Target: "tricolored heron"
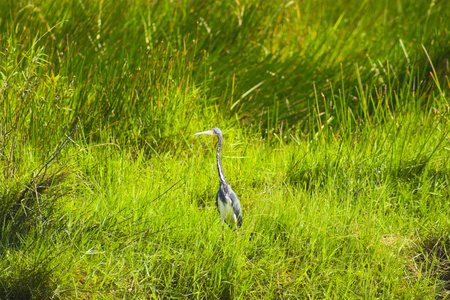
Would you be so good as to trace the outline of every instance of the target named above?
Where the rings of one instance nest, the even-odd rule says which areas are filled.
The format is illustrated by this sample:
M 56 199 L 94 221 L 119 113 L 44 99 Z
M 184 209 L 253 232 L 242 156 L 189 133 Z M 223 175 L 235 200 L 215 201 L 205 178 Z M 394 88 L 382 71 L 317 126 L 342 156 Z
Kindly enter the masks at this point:
M 221 130 L 218 128 L 212 128 L 211 130 L 197 133 L 193 135 L 216 135 L 218 138 L 218 145 L 216 154 L 217 160 L 217 166 L 220 186 L 216 196 L 216 205 L 222 221 L 222 228 L 223 226 L 223 222 L 226 222 L 230 227 L 236 229 L 240 227 L 242 223 L 242 213 L 240 203 L 237 196 L 230 186 L 227 182 L 224 175 L 222 170 L 220 154 L 222 146 L 223 140 L 223 136 Z

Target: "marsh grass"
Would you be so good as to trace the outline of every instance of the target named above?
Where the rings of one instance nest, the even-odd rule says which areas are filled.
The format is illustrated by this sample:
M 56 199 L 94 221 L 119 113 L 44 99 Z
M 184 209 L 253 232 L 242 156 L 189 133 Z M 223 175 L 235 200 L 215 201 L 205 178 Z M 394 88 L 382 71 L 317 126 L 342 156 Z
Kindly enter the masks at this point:
M 429 299 L 449 297 L 449 169 L 448 36 L 449 4 L 444 1 L 396 1 L 336 2 L 332 1 L 286 2 L 243 1 L 233 2 L 64 1 L 57 5 L 52 2 L 4 1 L 0 10 L 0 202 L 0 298 L 13 299 L 84 298 L 88 299 L 147 298 L 383 299 L 398 298 Z M 225 138 L 222 162 L 226 177 L 242 202 L 244 223 L 239 232 L 223 231 L 213 201 L 218 188 L 215 164 L 215 139 L 197 139 L 191 134 L 216 126 L 221 127 Z

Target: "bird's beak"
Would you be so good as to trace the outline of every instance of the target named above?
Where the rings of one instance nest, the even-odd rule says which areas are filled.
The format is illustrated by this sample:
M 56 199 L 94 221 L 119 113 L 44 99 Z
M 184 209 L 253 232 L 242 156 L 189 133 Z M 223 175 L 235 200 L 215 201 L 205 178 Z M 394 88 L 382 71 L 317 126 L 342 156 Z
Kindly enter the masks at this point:
M 209 131 L 200 132 L 193 134 L 196 135 L 213 135 L 214 133 L 214 131 L 212 130 L 207 130 Z

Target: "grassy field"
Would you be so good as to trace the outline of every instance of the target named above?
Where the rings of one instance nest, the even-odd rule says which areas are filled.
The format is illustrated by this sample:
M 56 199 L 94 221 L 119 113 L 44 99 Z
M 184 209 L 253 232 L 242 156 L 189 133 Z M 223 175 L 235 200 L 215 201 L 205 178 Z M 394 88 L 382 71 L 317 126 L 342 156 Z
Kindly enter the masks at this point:
M 450 2 L 444 1 L 78 1 L 4 1 L 0 3 L 0 299 L 173 299 L 450 299 L 450 115 L 449 110 Z M 243 206 L 243 226 L 237 233 L 222 227 L 214 202 L 218 184 L 215 157 L 216 137 L 192 135 L 219 126 L 225 134 L 222 161 L 225 174 Z

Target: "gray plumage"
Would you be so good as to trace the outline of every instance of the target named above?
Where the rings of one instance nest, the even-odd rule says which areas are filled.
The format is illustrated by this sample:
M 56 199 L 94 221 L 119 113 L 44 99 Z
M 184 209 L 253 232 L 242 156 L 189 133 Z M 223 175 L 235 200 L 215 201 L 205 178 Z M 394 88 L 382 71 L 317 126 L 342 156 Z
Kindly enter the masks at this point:
M 223 140 L 223 136 L 221 130 L 218 128 L 212 128 L 211 130 L 203 132 L 196 133 L 195 135 L 200 135 L 204 134 L 209 135 L 216 135 L 218 138 L 218 145 L 216 154 L 217 162 L 217 166 L 219 178 L 219 182 L 220 186 L 216 196 L 216 206 L 220 215 L 222 221 L 228 224 L 232 228 L 239 228 L 242 223 L 242 212 L 239 200 L 237 196 L 230 186 L 227 182 L 224 175 L 222 170 L 220 154 L 222 146 Z

